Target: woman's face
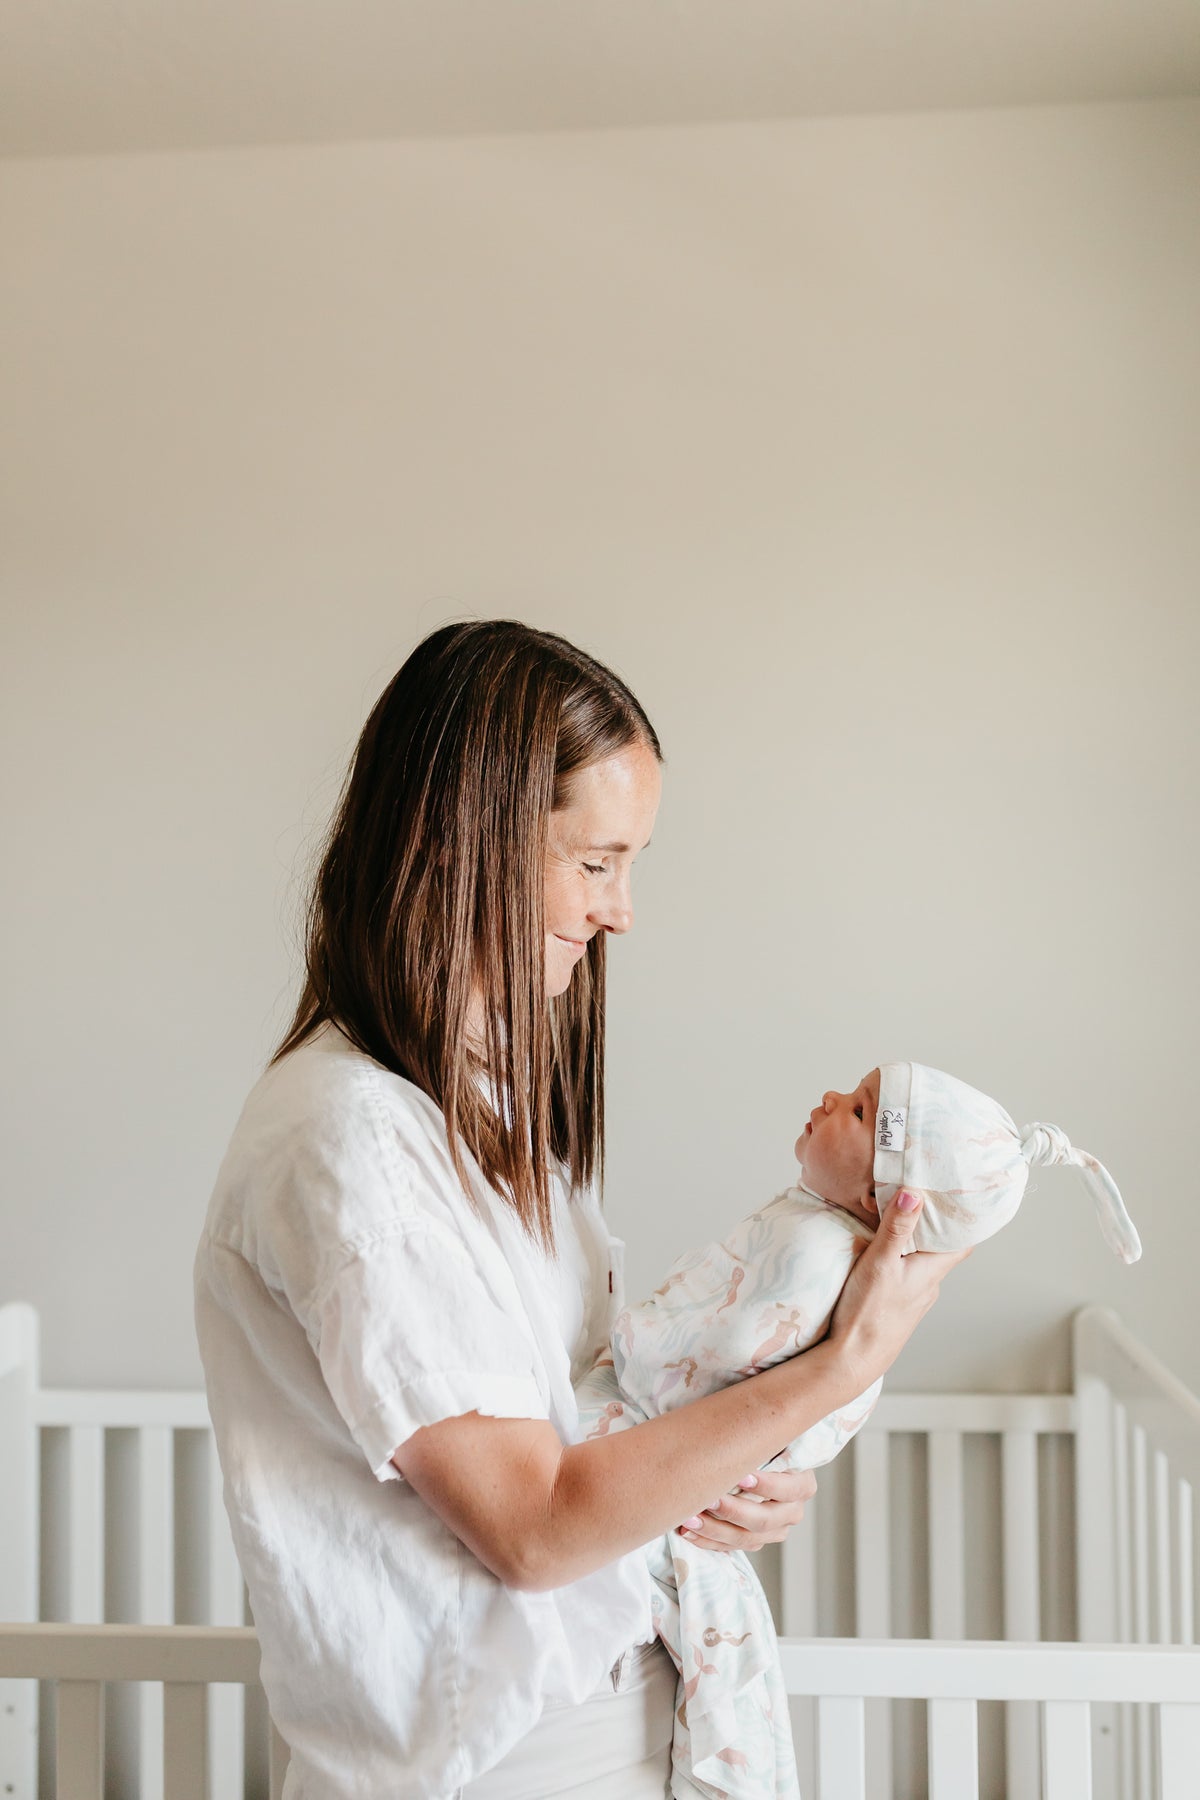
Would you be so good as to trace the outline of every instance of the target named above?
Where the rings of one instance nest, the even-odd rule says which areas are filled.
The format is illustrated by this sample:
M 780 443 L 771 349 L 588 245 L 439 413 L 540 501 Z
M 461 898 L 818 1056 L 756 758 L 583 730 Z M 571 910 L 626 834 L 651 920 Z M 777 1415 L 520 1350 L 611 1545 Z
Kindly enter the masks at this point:
M 546 980 L 549 997 L 564 993 L 589 941 L 598 931 L 625 932 L 632 926 L 631 869 L 635 857 L 649 842 L 661 794 L 661 770 L 652 750 L 638 743 L 579 771 L 573 778 L 570 804 L 551 813 L 547 852 L 545 890 Z

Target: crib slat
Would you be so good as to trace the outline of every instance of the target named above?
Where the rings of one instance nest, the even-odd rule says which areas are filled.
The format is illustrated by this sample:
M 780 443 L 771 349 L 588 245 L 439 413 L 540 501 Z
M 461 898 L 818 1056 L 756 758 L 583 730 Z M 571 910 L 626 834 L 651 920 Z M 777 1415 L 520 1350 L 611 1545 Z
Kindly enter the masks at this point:
M 1171 1581 L 1170 1477 L 1167 1456 L 1159 1450 L 1154 1452 L 1152 1468 L 1154 1579 L 1154 1641 L 1164 1644 L 1172 1642 Z
M 1193 1800 L 1196 1790 L 1196 1773 L 1200 1765 L 1200 1705 L 1163 1704 L 1158 1709 L 1160 1771 L 1161 1775 L 1161 1800 Z
M 1005 1637 L 1012 1641 L 1033 1642 L 1040 1636 L 1038 1503 L 1037 1494 L 1037 1437 L 1033 1431 L 1006 1430 L 1002 1439 L 1003 1588 Z
M 890 1527 L 891 1514 L 890 1441 L 888 1433 L 868 1427 L 854 1440 L 854 1477 L 855 1599 L 857 1632 L 860 1637 L 887 1638 L 891 1636 L 891 1584 Z M 893 1792 L 892 1708 L 888 1701 L 878 1699 L 870 1704 L 872 1740 L 871 1798 L 881 1800 Z
M 1193 1491 L 1190 1482 L 1181 1479 L 1177 1485 L 1177 1528 L 1176 1585 L 1179 1628 L 1178 1640 L 1181 1645 L 1191 1645 L 1195 1642 L 1194 1627 L 1194 1582 Z
M 209 1572 L 208 1616 L 211 1624 L 240 1625 L 244 1622 L 245 1609 L 243 1577 L 236 1558 L 223 1501 L 222 1477 L 214 1440 L 210 1432 L 207 1441 L 206 1517 Z M 215 1800 L 243 1800 L 245 1776 L 244 1751 L 245 1694 L 241 1687 L 224 1687 L 213 1694 L 209 1712 L 209 1754 L 212 1773 L 212 1790 Z
M 104 1432 L 100 1426 L 78 1426 L 68 1432 L 68 1617 L 70 1623 L 101 1623 L 104 1617 Z
M 139 1618 L 142 1623 L 170 1623 L 174 1621 L 173 1431 L 166 1427 L 147 1427 L 138 1432 L 139 1582 Z
M 1126 1409 L 1117 1401 L 1113 1406 L 1114 1427 L 1113 1438 L 1116 1529 L 1117 1615 L 1117 1642 L 1133 1643 L 1132 1563 L 1132 1513 L 1128 1423 Z M 1096 1570 L 1080 1570 L 1080 1578 L 1094 1579 Z
M 1005 1430 L 1001 1448 L 1002 1476 L 1003 1586 L 1004 1636 L 1011 1642 L 1034 1642 L 1040 1637 L 1040 1601 L 1037 1465 L 1037 1434 L 1031 1430 Z M 1036 1704 L 1012 1702 L 1005 1706 L 1007 1788 L 1014 1794 L 1037 1794 L 1040 1777 L 1040 1721 Z
M 212 1693 L 208 1717 L 209 1760 L 212 1771 L 212 1793 L 215 1800 L 242 1800 L 245 1779 L 244 1764 L 245 1689 L 223 1684 Z
M 1111 1389 L 1093 1365 L 1087 1351 L 1088 1329 L 1077 1316 L 1075 1328 L 1075 1432 L 1074 1449 L 1078 1562 L 1078 1628 L 1082 1642 L 1111 1642 L 1117 1639 L 1114 1545 L 1119 1534 L 1115 1510 L 1114 1457 L 1117 1426 Z
M 929 1792 L 930 1800 L 978 1800 L 978 1735 L 976 1703 L 972 1700 L 954 1699 L 931 1699 L 928 1704 L 928 1732 Z
M 290 1756 L 288 1746 L 272 1720 L 269 1727 L 268 1765 L 269 1769 L 269 1800 L 282 1800 L 283 1784 Z
M 168 1427 L 154 1426 L 140 1429 L 137 1436 L 139 1540 L 138 1549 L 138 1618 L 144 1624 L 172 1623 L 175 1616 L 174 1600 L 173 1433 Z M 137 1688 L 140 1800 L 160 1800 L 163 1793 L 164 1719 L 162 1696 L 154 1685 L 142 1684 Z
M 1146 1644 L 1150 1641 L 1149 1515 L 1148 1482 L 1148 1455 L 1146 1435 L 1143 1427 L 1134 1425 L 1132 1432 L 1131 1458 L 1133 1609 L 1134 1642 Z
M 864 1703 L 860 1698 L 826 1698 L 817 1701 L 817 1760 L 819 1800 L 865 1800 L 865 1726 Z
M 39 1443 L 34 1411 L 38 1358 L 37 1316 L 32 1307 L 17 1302 L 0 1307 L 0 1618 L 15 1622 L 33 1622 L 38 1611 L 38 1485 Z M 0 1773 L 21 1800 L 35 1795 L 37 1786 L 37 1687 L 32 1681 L 0 1679 Z
M 102 1683 L 93 1681 L 61 1681 L 57 1684 L 56 1761 L 57 1793 L 67 1800 L 103 1800 L 104 1725 Z
M 790 1534 L 781 1548 L 781 1606 L 782 1628 L 784 1635 L 799 1637 L 811 1637 L 817 1634 L 816 1576 L 817 1535 L 818 1526 L 816 1517 L 810 1514 L 799 1529 Z
M 962 1437 L 957 1430 L 934 1429 L 928 1435 L 928 1460 L 931 1635 L 936 1638 L 959 1640 L 965 1636 L 965 1560 Z
M 1135 1424 L 1131 1433 L 1131 1461 L 1133 1612 L 1134 1641 L 1143 1644 L 1150 1642 L 1150 1532 L 1149 1453 L 1145 1428 Z M 1144 1704 L 1133 1708 L 1134 1770 L 1134 1794 L 1137 1800 L 1152 1800 L 1151 1736 L 1148 1710 Z
M 1117 1642 L 1133 1643 L 1132 1513 L 1130 1463 L 1130 1432 L 1127 1411 L 1123 1403 L 1114 1400 L 1112 1409 L 1113 1475 L 1114 1492 Z M 1119 1770 L 1119 1792 L 1132 1798 L 1134 1791 L 1134 1708 L 1126 1702 L 1116 1707 L 1117 1755 Z M 1079 1570 L 1080 1583 L 1097 1578 L 1096 1569 Z
M 165 1800 L 207 1800 L 207 1768 L 208 1690 L 203 1683 L 164 1682 L 163 1687 L 163 1775 Z
M 855 1595 L 857 1635 L 869 1638 L 890 1637 L 891 1591 L 889 1532 L 890 1513 L 889 1446 L 887 1434 L 867 1428 L 854 1440 L 855 1495 L 854 1518 L 855 1554 Z
M 1044 1800 L 1090 1800 L 1092 1789 L 1090 1710 L 1087 1701 L 1049 1701 L 1043 1705 L 1043 1784 Z
M 1151 1710 L 1147 1702 L 1132 1706 L 1135 1779 L 1133 1791 L 1134 1800 L 1155 1800 L 1152 1765 L 1154 1732 L 1152 1726 Z

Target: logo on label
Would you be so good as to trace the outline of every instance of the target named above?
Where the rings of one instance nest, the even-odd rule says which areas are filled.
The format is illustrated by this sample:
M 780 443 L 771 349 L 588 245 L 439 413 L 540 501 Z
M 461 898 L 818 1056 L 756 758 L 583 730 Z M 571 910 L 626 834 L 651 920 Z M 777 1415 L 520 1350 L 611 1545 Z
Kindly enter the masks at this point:
M 906 1124 L 906 1109 L 902 1108 L 881 1109 L 877 1117 L 877 1145 L 879 1149 L 890 1150 L 902 1148 L 904 1143 Z

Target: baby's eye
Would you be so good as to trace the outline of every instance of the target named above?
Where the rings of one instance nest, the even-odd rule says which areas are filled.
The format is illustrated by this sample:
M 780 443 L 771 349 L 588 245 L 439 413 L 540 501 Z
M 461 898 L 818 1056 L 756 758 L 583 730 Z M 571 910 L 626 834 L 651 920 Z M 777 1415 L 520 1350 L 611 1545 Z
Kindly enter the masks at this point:
M 860 1104 L 855 1106 L 854 1111 L 856 1118 L 862 1121 L 864 1117 L 864 1107 Z

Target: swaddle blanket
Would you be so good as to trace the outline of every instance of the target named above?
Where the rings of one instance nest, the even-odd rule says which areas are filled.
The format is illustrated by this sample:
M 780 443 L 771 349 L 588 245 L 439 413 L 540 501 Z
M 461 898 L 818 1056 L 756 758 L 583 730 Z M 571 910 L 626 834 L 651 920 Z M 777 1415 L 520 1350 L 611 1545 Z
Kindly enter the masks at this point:
M 615 1324 L 610 1355 L 603 1356 L 577 1390 L 582 1436 L 591 1437 L 626 1428 L 744 1378 L 806 1349 L 821 1338 L 855 1257 L 854 1240 L 871 1238 L 871 1229 L 797 1185 L 742 1221 L 725 1239 L 679 1258 L 652 1297 L 621 1312 Z M 799 1793 L 787 1703 L 771 1611 L 748 1557 L 690 1544 L 673 1532 L 647 1546 L 656 1626 L 680 1673 L 673 1751 L 673 1795 L 729 1796 L 729 1800 L 795 1800 Z M 826 1418 L 788 1445 L 766 1466 L 797 1470 L 817 1468 L 832 1460 L 867 1419 L 881 1390 L 879 1381 L 845 1410 Z

